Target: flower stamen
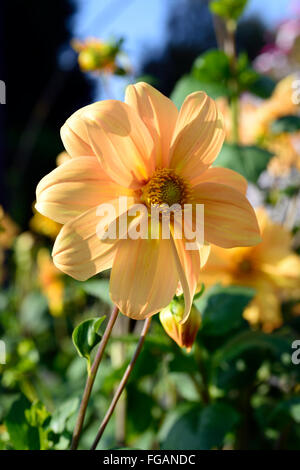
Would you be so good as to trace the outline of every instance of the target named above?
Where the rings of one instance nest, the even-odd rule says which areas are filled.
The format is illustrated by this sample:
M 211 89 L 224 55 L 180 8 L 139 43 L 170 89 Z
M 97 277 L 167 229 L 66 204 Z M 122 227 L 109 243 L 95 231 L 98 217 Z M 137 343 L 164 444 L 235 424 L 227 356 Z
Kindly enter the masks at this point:
M 162 168 L 164 169 L 157 169 L 149 181 L 142 190 L 142 200 L 150 207 L 153 205 L 157 206 L 166 205 L 171 206 L 174 204 L 184 205 L 187 201 L 190 194 L 190 189 L 188 184 L 172 169 Z

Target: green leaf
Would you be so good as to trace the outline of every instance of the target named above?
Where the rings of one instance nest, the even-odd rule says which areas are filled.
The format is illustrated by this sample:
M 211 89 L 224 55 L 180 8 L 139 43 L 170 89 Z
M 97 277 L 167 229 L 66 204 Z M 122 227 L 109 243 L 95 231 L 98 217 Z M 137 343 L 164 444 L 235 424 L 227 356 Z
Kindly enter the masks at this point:
M 251 84 L 249 84 L 248 91 L 253 94 L 260 97 L 261 98 L 266 99 L 270 98 L 275 88 L 276 84 L 276 82 L 271 78 L 270 77 L 257 74 L 257 79 Z
M 159 435 L 162 444 L 161 448 L 165 450 L 170 450 L 174 449 L 181 450 L 208 450 L 213 448 L 222 446 L 225 436 L 232 430 L 239 420 L 239 414 L 230 406 L 223 403 L 214 403 L 204 408 L 199 405 L 188 405 L 179 407 L 168 415 L 164 423 Z
M 96 345 L 100 342 L 101 336 L 99 333 L 99 329 L 105 318 L 104 316 L 85 320 L 78 325 L 74 330 L 72 335 L 72 339 L 75 346 L 80 357 L 84 357 L 89 361 L 91 352 Z
M 218 350 L 216 357 L 219 360 L 228 361 L 236 358 L 242 355 L 246 351 L 251 349 L 256 351 L 260 351 L 260 356 L 264 350 L 269 353 L 273 359 L 280 359 L 284 353 L 291 353 L 291 345 L 292 339 L 278 334 L 268 334 L 258 331 L 247 330 L 239 333 L 228 341 L 222 349 Z
M 231 74 L 230 68 L 230 64 L 228 56 L 224 52 L 217 50 L 211 50 L 199 56 L 195 61 L 193 65 L 192 72 L 193 77 L 194 77 L 201 82 L 223 82 L 223 83 L 229 79 Z
M 51 420 L 49 424 L 49 428 L 56 434 L 61 434 L 64 430 L 66 426 L 67 420 L 77 411 L 79 403 L 79 398 L 75 397 L 68 400 L 59 406 L 54 412 L 52 416 Z
M 112 302 L 109 295 L 109 280 L 107 279 L 93 279 L 79 284 L 82 289 L 88 294 L 94 297 L 98 298 L 104 302 L 110 305 L 112 304 Z
M 218 285 L 213 287 L 204 294 L 202 298 L 195 302 L 195 304 L 202 313 L 202 323 L 201 334 L 216 336 L 223 335 L 245 324 L 245 320 L 243 318 L 243 311 L 255 295 L 255 291 L 249 288 L 236 286 L 224 287 Z
M 298 425 L 300 422 L 300 397 L 295 396 L 291 398 L 281 401 L 270 413 L 268 417 L 268 426 L 278 426 L 287 425 L 293 419 Z
M 242 14 L 247 4 L 247 0 L 213 0 L 209 5 L 211 12 L 227 20 L 237 20 Z
M 212 359 L 212 367 L 213 373 L 212 382 L 220 389 L 245 388 L 254 381 L 259 368 L 265 360 L 270 360 L 273 364 L 277 360 L 277 365 L 281 363 L 286 371 L 287 367 L 282 361 L 285 356 L 290 357 L 291 351 L 291 339 L 279 334 L 267 334 L 260 331 L 245 330 L 240 332 L 228 340 L 223 347 L 217 350 Z
M 229 93 L 227 89 L 223 84 L 219 83 L 213 83 L 200 81 L 196 78 L 191 75 L 185 75 L 177 82 L 173 91 L 171 95 L 171 98 L 177 107 L 180 108 L 183 102 L 188 95 L 196 91 L 205 91 L 211 98 L 215 99 L 221 96 L 227 96 Z
M 27 422 L 33 427 L 41 427 L 44 423 L 45 421 L 50 415 L 45 406 L 42 402 L 38 401 L 32 404 L 30 409 L 25 410 L 25 414 Z
M 151 411 L 155 405 L 155 402 L 152 396 L 140 390 L 132 384 L 129 384 L 127 388 L 128 429 L 129 433 L 140 434 L 150 429 L 153 423 L 153 419 Z
M 273 122 L 271 126 L 271 130 L 273 134 L 292 133 L 296 132 L 300 130 L 300 118 L 299 116 L 291 115 L 286 115 L 288 116 L 283 116 Z
M 31 404 L 29 400 L 23 395 L 22 395 L 13 403 L 10 409 L 6 418 L 5 423 L 10 439 L 13 445 L 15 450 L 40 450 L 40 443 L 39 436 L 37 428 L 31 427 L 27 420 L 26 421 L 25 412 L 31 408 Z
M 274 155 L 266 150 L 255 146 L 241 146 L 234 144 L 225 143 L 214 165 L 218 167 L 225 167 L 236 171 L 245 177 L 250 182 L 256 183 L 260 175 L 266 168 L 270 159 Z
M 45 297 L 41 292 L 37 291 L 32 291 L 26 295 L 21 305 L 20 314 L 21 324 L 34 335 L 40 334 L 45 331 L 49 328 L 49 318 L 46 314 L 48 307 L 47 301 Z

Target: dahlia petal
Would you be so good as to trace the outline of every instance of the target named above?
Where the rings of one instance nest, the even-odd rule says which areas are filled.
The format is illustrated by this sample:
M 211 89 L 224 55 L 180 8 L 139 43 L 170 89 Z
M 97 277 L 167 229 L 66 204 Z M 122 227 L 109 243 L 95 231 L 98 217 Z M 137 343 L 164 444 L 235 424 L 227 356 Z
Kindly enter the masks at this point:
M 236 172 L 226 168 L 217 167 L 213 168 L 209 168 L 205 171 L 191 180 L 190 181 L 191 185 L 194 186 L 205 182 L 208 183 L 217 183 L 226 185 L 231 187 L 235 189 L 243 194 L 246 194 L 248 185 L 247 180 L 243 176 Z
M 257 244 L 261 241 L 259 228 L 254 210 L 247 199 L 243 194 L 229 186 L 215 183 L 203 183 L 193 188 L 193 192 L 195 201 L 204 205 L 204 237 L 207 242 L 226 248 L 231 248 L 237 246 L 253 246 Z
M 185 100 L 180 111 L 175 129 L 171 147 L 171 167 L 177 170 L 184 177 L 190 180 L 199 175 L 209 167 L 216 158 L 222 146 L 225 136 L 222 116 L 215 102 L 203 92 L 196 92 L 189 95 Z
M 85 123 L 81 116 L 85 114 L 92 105 L 87 106 L 82 108 L 77 111 L 70 116 L 62 127 L 60 133 L 62 141 L 66 150 L 71 157 L 92 156 L 96 156 L 89 142 L 89 139 L 86 128 Z
M 123 186 L 136 189 L 142 186 L 149 178 L 153 173 L 155 169 L 155 160 L 153 154 L 153 150 L 154 146 L 152 138 L 147 128 L 134 109 L 125 103 L 113 100 L 106 100 L 87 107 L 85 111 L 81 113 L 80 118 L 84 123 L 90 145 L 100 161 L 106 173 L 117 183 Z
M 36 194 L 37 200 L 36 209 L 45 216 L 59 223 L 65 223 L 91 208 L 116 198 L 122 195 L 132 195 L 133 192 L 122 187 L 111 181 L 109 177 L 104 173 L 98 160 L 93 157 L 79 157 L 70 159 L 45 176 L 40 182 L 37 187 Z
M 186 247 L 186 239 L 179 239 L 174 236 L 174 230 L 172 230 L 172 234 L 171 241 L 178 274 L 184 296 L 185 306 L 185 310 L 181 324 L 186 321 L 190 312 L 193 300 L 197 287 L 197 283 L 199 278 L 201 265 L 199 250 L 188 250 Z
M 140 238 L 136 240 L 129 239 L 120 241 L 117 246 L 117 251 L 111 272 L 110 289 L 111 300 L 118 306 L 121 312 L 131 318 L 139 320 L 149 317 L 158 312 L 170 303 L 176 291 L 178 280 L 174 258 L 170 241 L 165 239 L 161 240 L 143 239 Z
M 121 214 L 126 212 L 125 207 L 120 206 L 119 200 L 109 201 L 110 210 L 101 214 L 99 212 L 99 206 L 90 209 L 76 218 L 71 220 L 63 226 L 55 242 L 52 255 L 54 263 L 58 269 L 78 280 L 83 281 L 104 270 L 111 268 L 116 251 L 115 249 L 117 244 L 118 238 L 104 238 L 104 234 L 107 233 L 107 228 L 111 226 Z M 130 208 L 134 203 L 134 198 L 127 198 L 127 207 Z
M 133 85 L 129 85 L 126 90 L 125 102 L 135 109 L 147 127 L 151 135 L 155 145 L 156 163 L 156 167 L 167 167 L 169 164 L 169 158 L 170 146 L 176 122 L 178 115 L 178 111 L 174 103 L 150 85 L 142 82 Z

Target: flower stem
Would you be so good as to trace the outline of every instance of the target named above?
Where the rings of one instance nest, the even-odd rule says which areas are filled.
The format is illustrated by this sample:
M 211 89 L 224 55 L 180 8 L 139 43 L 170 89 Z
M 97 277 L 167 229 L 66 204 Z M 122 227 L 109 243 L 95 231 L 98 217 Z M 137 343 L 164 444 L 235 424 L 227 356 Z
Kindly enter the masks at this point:
M 70 450 L 76 450 L 78 446 L 80 436 L 82 429 L 86 411 L 88 403 L 99 366 L 103 356 L 105 348 L 118 315 L 119 309 L 115 306 L 109 320 L 102 338 L 96 355 L 87 378 L 85 388 L 80 406 L 79 412 L 73 434 L 72 439 Z
M 147 318 L 145 321 L 139 340 L 139 341 L 134 354 L 126 370 L 116 391 L 111 403 L 101 424 L 99 428 L 98 432 L 91 448 L 91 450 L 95 450 L 109 421 L 121 395 L 126 385 L 130 375 L 133 369 L 137 359 L 141 351 L 142 347 L 144 343 L 145 337 L 149 329 L 151 321 L 151 318 Z
M 231 100 L 231 105 L 232 125 L 232 142 L 236 144 L 239 142 L 239 97 L 237 96 L 233 96 Z

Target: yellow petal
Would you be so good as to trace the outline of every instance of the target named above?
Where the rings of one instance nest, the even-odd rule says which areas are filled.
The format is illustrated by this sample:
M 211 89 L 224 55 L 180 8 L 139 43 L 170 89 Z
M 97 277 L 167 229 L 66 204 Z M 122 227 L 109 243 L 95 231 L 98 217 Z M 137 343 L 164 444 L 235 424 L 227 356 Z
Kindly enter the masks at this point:
M 278 262 L 274 262 L 273 264 L 265 264 L 262 269 L 268 274 L 270 275 L 275 285 L 279 288 L 289 289 L 293 291 L 294 290 L 300 290 L 300 257 L 295 254 L 290 254 Z
M 204 182 L 217 183 L 223 184 L 231 187 L 244 194 L 247 192 L 248 183 L 246 179 L 238 173 L 226 168 L 217 167 L 215 168 L 210 168 L 205 171 L 191 180 L 190 179 L 190 183 L 194 186 Z
M 83 281 L 100 272 L 111 267 L 115 253 L 117 239 L 102 239 L 105 229 L 111 224 L 124 212 L 118 200 L 110 201 L 111 206 L 114 208 L 114 211 L 99 215 L 98 206 L 91 209 L 64 225 L 59 234 L 54 245 L 52 256 L 56 267 L 65 273 L 78 280 Z M 134 198 L 127 198 L 127 207 L 130 208 L 134 203 Z
M 256 295 L 250 304 L 245 308 L 243 316 L 253 326 L 261 325 L 263 330 L 267 333 L 271 332 L 282 325 L 282 317 L 278 295 L 269 283 L 262 282 L 257 282 L 256 284 L 257 291 Z
M 237 246 L 252 246 L 257 244 L 261 241 L 259 228 L 254 210 L 244 195 L 231 187 L 225 185 L 213 183 L 203 183 L 193 188 L 193 193 L 196 203 L 204 204 L 204 235 L 205 241 L 225 248 L 229 248 Z
M 132 194 L 132 191 L 123 188 L 110 180 L 110 178 L 104 173 L 98 160 L 93 157 L 80 157 L 71 159 L 62 164 L 42 179 L 36 188 L 37 200 L 36 209 L 45 216 L 59 223 L 65 223 L 91 208 L 111 200 L 119 196 Z
M 175 294 L 178 281 L 178 277 L 176 271 L 176 267 L 172 251 L 170 240 L 163 240 L 141 239 L 134 240 L 120 240 L 117 246 L 117 251 L 115 261 L 112 268 L 110 284 L 110 293 L 112 300 L 119 308 L 122 313 L 134 319 L 142 319 L 149 317 L 158 312 L 169 304 Z
M 155 145 L 156 167 L 167 167 L 169 163 L 170 146 L 177 118 L 178 112 L 176 107 L 173 102 L 151 86 L 143 82 L 136 83 L 138 84 L 128 86 L 126 90 L 125 101 L 127 103 L 135 109 L 147 127 L 153 139 Z
M 204 243 L 202 247 L 199 248 L 200 258 L 200 267 L 203 268 L 206 264 L 209 258 L 211 251 L 211 245 L 207 244 L 209 243 Z
M 174 231 L 171 227 L 172 233 L 172 237 L 171 239 L 173 251 L 178 273 L 184 296 L 185 304 L 185 310 L 182 322 L 183 324 L 187 319 L 193 302 L 193 298 L 195 294 L 200 273 L 200 256 L 199 251 L 186 249 L 186 240 L 182 239 L 177 239 L 174 235 Z
M 225 285 L 230 284 L 232 280 L 231 269 L 231 257 L 230 255 L 233 249 L 225 249 L 218 247 L 212 244 L 208 259 L 200 274 L 197 291 L 201 288 L 203 283 L 207 289 L 217 283 L 221 283 Z
M 88 107 L 80 116 L 80 120 L 84 122 L 85 127 L 91 147 L 99 159 L 105 171 L 111 179 L 123 186 L 131 188 L 139 188 L 146 182 L 153 173 L 155 169 L 155 160 L 153 156 L 153 152 L 154 146 L 152 138 L 147 128 L 134 109 L 126 104 L 119 101 L 111 100 L 96 103 Z
M 89 138 L 87 132 L 84 120 L 80 117 L 86 113 L 92 105 L 89 105 L 80 109 L 71 115 L 62 127 L 60 132 L 63 143 L 66 150 L 71 157 L 91 156 L 95 156 L 94 150 L 92 148 L 89 142 Z
M 215 102 L 203 92 L 197 92 L 188 96 L 185 100 L 180 111 L 173 137 L 171 149 L 171 167 L 177 170 L 184 177 L 191 180 L 200 174 L 210 166 L 216 158 L 222 146 L 225 136 L 223 120 Z
M 268 264 L 272 265 L 282 260 L 291 254 L 292 236 L 288 230 L 279 224 L 272 221 L 268 215 L 267 211 L 263 208 L 258 208 L 256 212 L 259 225 L 262 236 L 262 243 L 256 247 L 254 251 L 254 256 L 259 259 L 261 264 Z

